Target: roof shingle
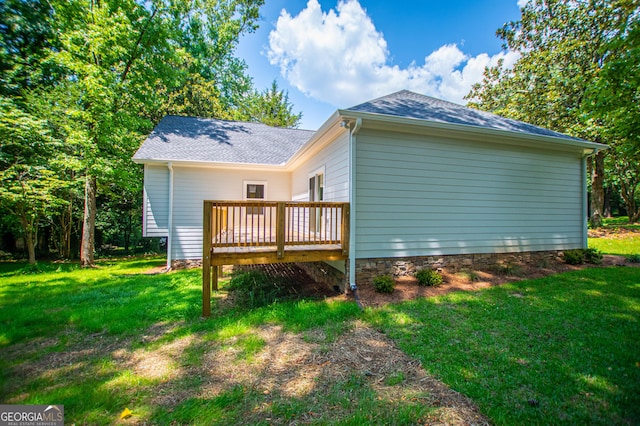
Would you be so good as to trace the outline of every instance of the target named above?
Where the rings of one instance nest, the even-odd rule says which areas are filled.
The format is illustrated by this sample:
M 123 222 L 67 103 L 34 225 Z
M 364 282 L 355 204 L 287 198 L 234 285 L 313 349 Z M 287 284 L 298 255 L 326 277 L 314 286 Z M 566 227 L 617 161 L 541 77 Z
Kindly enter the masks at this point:
M 518 133 L 525 133 L 540 136 L 548 136 L 572 140 L 581 140 L 567 135 L 519 121 L 510 119 L 500 116 L 420 94 L 405 90 L 404 90 L 363 103 L 347 109 L 345 111 L 362 112 L 418 119 L 443 123 L 464 125 Z
M 133 160 L 161 160 L 251 164 L 280 165 L 285 163 L 314 135 L 313 131 L 272 127 L 258 123 L 237 122 L 193 117 L 173 116 L 166 116 L 160 122 L 135 154 Z

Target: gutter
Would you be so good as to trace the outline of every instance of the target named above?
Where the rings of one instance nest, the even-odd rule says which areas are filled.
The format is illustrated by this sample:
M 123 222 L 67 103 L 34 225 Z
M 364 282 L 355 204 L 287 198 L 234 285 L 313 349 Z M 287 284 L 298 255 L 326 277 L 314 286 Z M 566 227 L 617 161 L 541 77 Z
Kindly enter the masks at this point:
M 386 127 L 406 128 L 408 126 L 435 134 L 452 135 L 456 134 L 479 138 L 496 143 L 504 143 L 537 147 L 541 144 L 558 149 L 565 147 L 569 149 L 582 148 L 586 150 L 597 150 L 608 149 L 607 145 L 570 137 L 563 137 L 519 132 L 507 129 L 504 130 L 464 124 L 458 124 L 421 119 L 347 110 L 337 110 L 346 119 L 362 118 L 367 120 L 367 126 L 377 123 Z
M 174 176 L 173 163 L 168 161 L 167 165 L 169 172 L 169 195 L 168 218 L 168 225 L 167 248 L 167 262 L 166 269 L 167 271 L 171 270 L 172 260 L 172 242 L 173 238 L 172 235 L 173 231 L 172 227 L 173 219 L 173 210 L 174 188 Z
M 355 152 L 356 136 L 362 125 L 362 118 L 357 118 L 353 127 L 351 127 L 352 121 L 343 122 L 345 126 L 348 126 L 349 132 L 349 190 L 350 212 L 349 260 L 349 281 L 351 290 L 359 305 L 360 305 L 357 295 L 356 274 L 356 217 L 357 213 L 355 177 L 356 159 Z

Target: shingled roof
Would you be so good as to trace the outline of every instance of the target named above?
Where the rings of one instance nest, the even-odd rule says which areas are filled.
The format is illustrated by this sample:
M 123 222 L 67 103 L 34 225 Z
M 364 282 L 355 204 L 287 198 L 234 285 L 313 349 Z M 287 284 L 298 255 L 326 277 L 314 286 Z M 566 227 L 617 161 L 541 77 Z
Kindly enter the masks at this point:
M 314 135 L 315 131 L 271 127 L 260 123 L 237 122 L 193 117 L 166 116 L 156 127 L 133 157 L 135 162 L 159 161 L 163 162 L 174 161 L 247 164 L 271 166 L 285 165 Z M 518 134 L 557 138 L 574 143 L 591 144 L 586 141 L 523 122 L 466 107 L 409 91 L 404 90 L 343 110 L 338 110 L 337 116 L 361 115 L 364 119 L 388 119 L 394 117 L 465 126 L 472 128 L 497 130 Z
M 360 112 L 425 120 L 435 122 L 470 126 L 542 136 L 548 136 L 572 140 L 581 140 L 564 134 L 539 127 L 523 122 L 506 118 L 500 116 L 431 97 L 419 94 L 407 90 L 404 90 L 369 101 L 342 111 Z
M 132 158 L 141 162 L 146 160 L 163 161 L 183 161 L 275 165 L 283 165 L 314 135 L 313 131 L 272 127 L 258 123 L 237 122 L 193 117 L 173 116 L 166 116 L 160 122 Z

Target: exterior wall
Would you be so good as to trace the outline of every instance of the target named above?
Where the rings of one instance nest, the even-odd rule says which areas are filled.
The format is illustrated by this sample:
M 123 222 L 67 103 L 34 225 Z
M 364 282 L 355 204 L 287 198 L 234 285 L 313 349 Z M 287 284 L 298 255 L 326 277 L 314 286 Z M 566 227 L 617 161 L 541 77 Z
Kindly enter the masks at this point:
M 160 237 L 168 235 L 169 199 L 169 169 L 165 166 L 158 166 L 146 165 L 144 175 L 143 206 L 143 237 Z
M 202 257 L 202 246 L 203 200 L 243 200 L 244 181 L 267 181 L 266 194 L 266 200 L 287 200 L 291 198 L 290 183 L 290 173 L 254 170 L 249 169 L 244 170 L 173 166 L 174 178 L 173 224 L 172 259 L 198 259 Z
M 579 153 L 527 148 L 484 141 L 468 141 L 395 133 L 374 132 L 364 129 L 357 135 L 356 152 L 356 187 L 357 219 L 356 232 L 357 258 L 391 258 L 469 254 L 530 252 L 579 248 L 583 246 L 583 208 L 582 163 Z
M 292 174 L 292 200 L 297 201 L 307 201 L 309 188 L 309 175 L 314 172 L 324 167 L 325 176 L 324 189 L 324 201 L 341 202 L 349 202 L 349 136 L 346 130 L 336 139 L 309 160 L 305 162 L 294 170 Z

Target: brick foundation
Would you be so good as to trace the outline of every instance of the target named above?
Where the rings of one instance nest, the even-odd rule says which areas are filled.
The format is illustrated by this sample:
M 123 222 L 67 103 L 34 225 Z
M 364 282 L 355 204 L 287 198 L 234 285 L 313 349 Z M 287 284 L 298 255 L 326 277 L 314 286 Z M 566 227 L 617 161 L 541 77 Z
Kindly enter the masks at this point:
M 426 256 L 395 258 L 373 258 L 356 260 L 356 281 L 358 285 L 372 283 L 374 277 L 382 275 L 390 275 L 396 278 L 408 276 L 414 276 L 415 272 L 424 269 L 436 269 L 445 268 L 450 271 L 454 272 L 465 269 L 472 269 L 487 270 L 507 267 L 522 266 L 542 267 L 560 261 L 560 251 L 541 251 L 539 252 L 509 253 L 503 254 L 476 254 L 456 255 Z
M 183 269 L 198 268 L 202 267 L 202 259 L 180 259 L 178 260 L 172 260 L 171 265 L 171 269 L 176 270 Z
M 396 278 L 412 276 L 418 271 L 424 269 L 436 269 L 445 268 L 449 271 L 454 273 L 460 270 L 495 270 L 500 268 L 517 266 L 542 267 L 562 261 L 560 251 L 541 251 L 539 252 L 532 252 L 497 254 L 475 254 L 407 257 L 397 258 L 372 258 L 356 260 L 356 283 L 359 285 L 372 283 L 374 277 L 382 275 L 390 275 Z M 308 262 L 296 264 L 317 282 L 325 285 L 330 288 L 339 287 L 342 292 L 348 290 L 349 262 L 348 259 L 345 263 L 345 273 L 324 262 Z M 199 259 L 172 260 L 172 269 L 179 269 L 201 267 L 203 262 Z M 225 272 L 229 272 L 233 267 L 224 267 Z

